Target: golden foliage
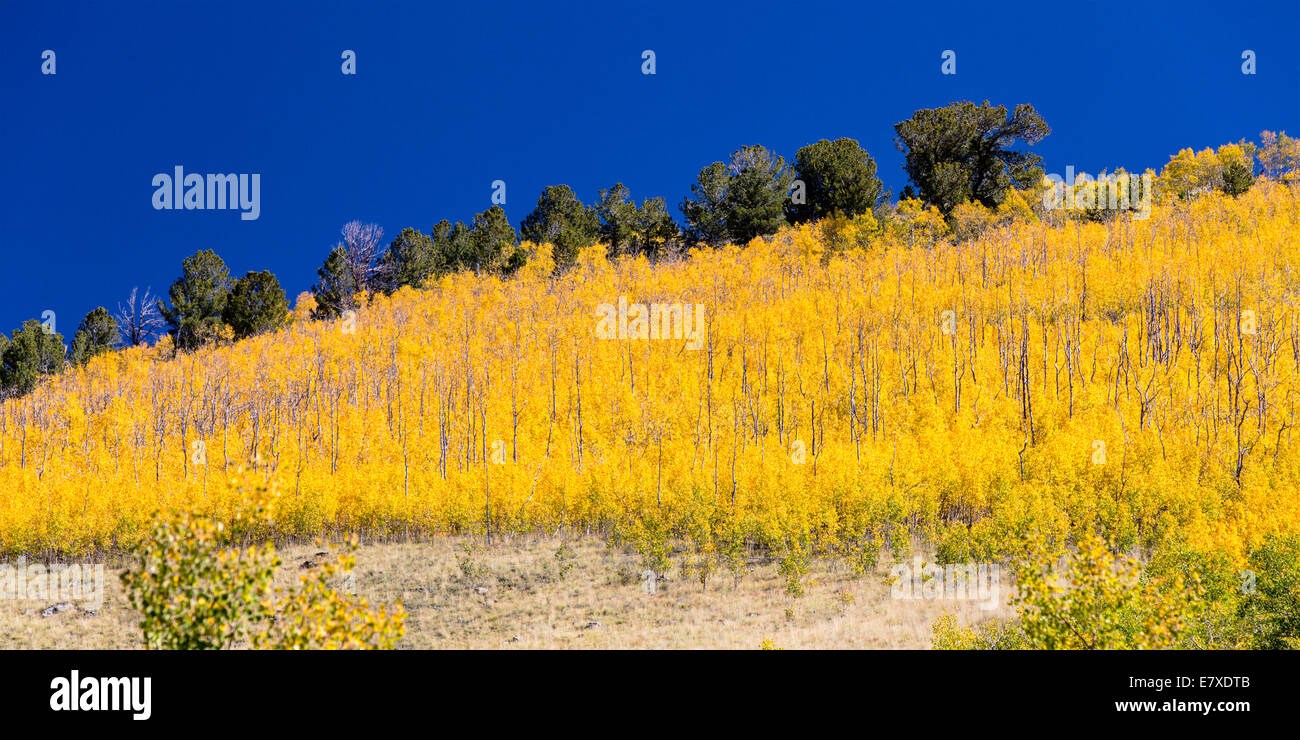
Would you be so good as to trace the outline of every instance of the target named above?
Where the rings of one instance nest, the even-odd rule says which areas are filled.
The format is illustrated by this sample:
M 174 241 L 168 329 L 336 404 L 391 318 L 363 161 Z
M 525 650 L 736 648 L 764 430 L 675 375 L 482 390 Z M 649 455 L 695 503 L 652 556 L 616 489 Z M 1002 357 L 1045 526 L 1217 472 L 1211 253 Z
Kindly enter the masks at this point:
M 234 506 L 218 517 L 177 511 L 159 517 L 139 549 L 139 565 L 121 575 L 130 605 L 142 615 L 141 627 L 145 646 L 152 649 L 223 649 L 237 646 L 247 640 L 258 649 L 391 649 L 403 634 L 405 613 L 400 604 L 372 610 L 366 600 L 337 590 L 338 581 L 347 579 L 354 566 L 355 539 L 349 540 L 347 552 L 311 573 L 302 575 L 296 589 L 272 589 L 272 580 L 280 562 L 272 543 L 242 548 L 241 543 L 273 538 L 279 496 L 274 487 L 238 470 L 222 484 Z
M 877 547 L 905 548 L 914 536 L 981 560 L 1012 552 L 1032 533 L 1061 542 L 1104 531 L 1114 549 L 1149 547 L 1174 532 L 1192 548 L 1241 555 L 1271 531 L 1295 531 L 1300 521 L 1300 457 L 1293 442 L 1300 382 L 1300 319 L 1297 315 L 1300 197 L 1285 185 L 1263 181 L 1236 200 L 1212 192 L 1193 200 L 1161 203 L 1145 221 L 1126 216 L 1103 223 L 990 222 L 979 213 L 979 237 L 948 247 L 939 214 L 906 200 L 891 220 L 790 227 L 771 237 L 652 265 L 642 258 L 609 261 L 598 245 L 563 277 L 551 277 L 543 246 L 515 278 L 453 274 L 424 289 L 374 296 L 352 320 L 296 322 L 274 333 L 173 358 L 168 343 L 103 355 L 0 407 L 0 550 L 73 554 L 129 546 L 146 536 L 156 511 L 173 508 L 228 521 L 241 502 L 223 481 L 228 471 L 247 465 L 282 489 L 269 530 L 277 539 L 334 533 L 521 532 L 579 526 L 633 539 L 687 536 L 700 552 L 734 553 L 747 543 L 769 547 L 796 564 L 805 554 L 840 553 L 872 563 Z M 704 325 L 697 350 L 687 338 L 598 338 L 597 306 L 630 302 L 703 305 Z

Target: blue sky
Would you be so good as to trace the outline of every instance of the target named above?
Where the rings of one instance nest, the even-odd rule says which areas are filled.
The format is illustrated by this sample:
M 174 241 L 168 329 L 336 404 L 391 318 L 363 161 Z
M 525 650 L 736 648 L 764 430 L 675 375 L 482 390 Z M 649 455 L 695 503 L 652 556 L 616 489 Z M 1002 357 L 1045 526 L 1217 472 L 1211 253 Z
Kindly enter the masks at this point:
M 390 238 L 409 225 L 426 231 L 441 218 L 465 221 L 491 205 L 492 181 L 506 181 L 508 217 L 518 226 L 546 185 L 567 183 L 589 203 L 600 189 L 622 180 L 636 199 L 663 195 L 673 211 L 700 168 L 745 144 L 760 143 L 791 159 L 797 148 L 822 138 L 854 137 L 879 160 L 881 178 L 897 193 L 906 183 L 891 127 L 917 109 L 963 100 L 1034 104 L 1054 130 L 1037 148 L 1050 172 L 1158 168 L 1180 147 L 1204 148 L 1282 128 L 1300 135 L 1300 3 L 1274 2 L 1049 3 L 703 2 L 576 3 L 200 2 L 66 3 L 5 1 L 0 11 L 0 162 L 0 330 L 52 309 L 67 340 L 84 314 L 99 304 L 113 310 L 134 285 L 165 293 L 185 257 L 201 249 L 216 249 L 236 275 L 267 268 L 277 274 L 291 298 L 309 286 L 345 220 L 378 222 Z M 197 173 L 260 173 L 261 218 L 244 222 L 235 211 L 154 210 L 152 178 L 178 165 Z M 941 52 L 957 53 L 957 75 L 940 75 Z M 341 74 L 343 49 L 357 52 L 357 75 Z M 1257 75 L 1240 73 L 1244 49 L 1256 51 Z M 657 74 L 641 74 L 642 50 L 656 52 Z M 56 51 L 56 75 L 40 73 L 45 49 Z

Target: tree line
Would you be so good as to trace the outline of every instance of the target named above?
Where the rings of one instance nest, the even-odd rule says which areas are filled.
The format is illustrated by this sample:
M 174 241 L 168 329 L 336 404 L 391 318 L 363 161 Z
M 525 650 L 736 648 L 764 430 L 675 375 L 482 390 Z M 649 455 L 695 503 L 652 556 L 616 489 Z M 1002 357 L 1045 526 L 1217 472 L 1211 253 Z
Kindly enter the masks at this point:
M 852 220 L 869 214 L 879 222 L 898 217 L 904 203 L 936 210 L 954 235 L 969 235 L 970 211 L 998 210 L 1013 191 L 1033 188 L 1043 180 L 1042 158 L 1017 146 L 1037 144 L 1052 130 L 1030 103 L 1008 108 L 964 101 L 918 112 L 893 127 L 909 181 L 895 207 L 877 172 L 876 160 L 854 139 L 821 140 L 798 149 L 792 162 L 760 145 L 745 146 L 702 168 L 679 205 L 681 225 L 670 215 L 663 197 L 645 198 L 638 205 L 622 182 L 600 190 L 592 205 L 586 205 L 568 185 L 547 186 L 517 231 L 498 204 L 474 216 L 469 224 L 440 220 L 428 234 L 406 227 L 384 249 L 382 228 L 354 221 L 342 227 L 342 240 L 328 252 L 311 289 L 310 317 L 332 319 L 358 307 L 359 296 L 425 287 L 430 281 L 463 270 L 509 276 L 530 260 L 528 245 L 549 245 L 556 272 L 572 268 L 582 250 L 603 242 L 610 256 L 643 256 L 652 260 L 681 255 L 690 247 L 716 247 L 772 234 L 785 225 L 827 219 Z M 236 340 L 282 327 L 290 318 L 287 296 L 274 273 L 250 271 L 235 279 L 217 253 L 207 249 L 185 259 L 165 301 L 134 289 L 115 314 L 100 306 L 84 316 L 69 345 L 47 324 L 31 319 L 0 341 L 0 397 L 26 394 L 44 377 L 118 347 L 144 345 L 159 336 L 169 337 L 176 351 L 191 351 L 212 342 Z M 1234 195 L 1246 191 L 1258 173 L 1273 177 L 1300 168 L 1300 141 L 1265 131 L 1262 146 L 1241 143 L 1246 156 L 1180 151 L 1167 168 L 1187 192 L 1215 188 Z

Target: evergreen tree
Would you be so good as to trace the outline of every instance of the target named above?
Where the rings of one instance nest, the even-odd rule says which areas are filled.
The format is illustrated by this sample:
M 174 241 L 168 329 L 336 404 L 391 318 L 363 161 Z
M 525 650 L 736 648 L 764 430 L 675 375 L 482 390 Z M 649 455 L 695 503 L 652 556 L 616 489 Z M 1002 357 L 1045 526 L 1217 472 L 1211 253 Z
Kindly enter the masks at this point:
M 853 139 L 841 138 L 833 141 L 823 140 L 799 149 L 795 156 L 794 169 L 796 178 L 805 184 L 804 203 L 789 203 L 787 215 L 793 224 L 821 218 L 837 212 L 849 218 L 873 211 L 884 195 L 884 185 L 877 175 L 877 166 L 872 157 Z
M 611 188 L 600 191 L 598 202 L 595 209 L 601 221 L 600 236 L 607 243 L 609 256 L 642 254 L 653 258 L 675 245 L 680 233 L 676 224 L 667 212 L 662 198 L 652 198 L 644 200 L 639 208 L 628 197 L 628 190 L 621 182 Z
M 519 246 L 519 235 L 510 224 L 502 207 L 494 206 L 475 216 L 468 235 L 469 258 L 464 265 L 477 271 L 511 274 L 525 263 L 527 257 Z
M 434 246 L 437 268 L 440 275 L 467 269 L 476 269 L 470 228 L 458 220 L 454 225 L 443 219 L 434 228 L 431 236 Z
M 677 248 L 680 237 L 679 227 L 667 210 L 664 199 L 660 197 L 655 197 L 644 200 L 641 207 L 637 209 L 633 248 L 636 253 L 644 254 L 652 259 L 663 256 Z
M 345 311 L 357 308 L 354 296 L 357 291 L 350 267 L 346 248 L 340 245 L 331 250 L 322 267 L 317 270 L 319 280 L 312 286 L 311 291 L 316 300 L 316 305 L 312 312 L 312 319 L 335 319 Z
M 235 338 L 239 339 L 279 328 L 287 322 L 288 307 L 286 294 L 275 275 L 267 271 L 255 272 L 251 271 L 234 283 L 223 311 L 223 319 L 233 330 Z
M 75 334 L 69 352 L 71 361 L 75 364 L 83 364 L 96 355 L 110 351 L 120 342 L 119 328 L 116 319 L 103 307 L 97 307 L 86 315 L 81 322 Z
M 785 222 L 784 210 L 789 198 L 793 177 L 785 165 L 784 159 L 761 146 L 745 146 L 733 154 L 728 169 L 729 180 L 726 191 L 725 223 L 730 240 L 737 244 L 745 244 L 755 237 L 769 235 L 776 232 Z
M 600 230 L 600 220 L 596 210 L 585 206 L 567 185 L 548 186 L 539 198 L 537 206 L 524 220 L 520 230 L 523 238 L 538 244 L 548 243 L 553 245 L 556 272 L 561 271 L 573 265 L 581 249 L 594 245 Z
M 203 250 L 184 260 L 181 277 L 174 282 L 169 291 L 170 308 L 159 301 L 158 307 L 170 330 L 178 350 L 192 350 L 217 337 L 223 326 L 221 317 L 230 288 L 229 272 L 223 260 L 212 250 Z
M 39 321 L 31 319 L 24 322 L 21 328 L 13 331 L 12 336 L 0 357 L 0 384 L 6 392 L 15 395 L 26 394 L 34 388 L 41 377 L 61 372 L 64 364 L 65 352 L 63 337 L 57 333 L 51 332 Z
M 600 220 L 599 237 L 605 241 L 610 256 L 630 253 L 638 227 L 638 211 L 634 203 L 628 200 L 628 189 L 621 183 L 616 183 L 612 188 L 600 190 L 595 210 Z
M 717 246 L 729 242 L 743 245 L 755 237 L 775 233 L 785 222 L 784 213 L 793 179 L 782 158 L 761 146 L 743 146 L 732 154 L 729 163 L 716 162 L 701 170 L 689 196 L 682 201 L 681 208 L 687 224 L 686 235 L 691 242 Z
M 1233 159 L 1224 166 L 1222 174 L 1222 184 L 1221 188 L 1223 192 L 1234 197 L 1244 194 L 1254 183 L 1255 177 L 1249 165 Z
M 380 286 L 387 292 L 391 293 L 405 286 L 422 287 L 429 276 L 441 273 L 443 266 L 439 264 L 439 255 L 432 238 L 415 229 L 405 228 L 380 257 L 378 269 Z
M 905 153 L 904 168 L 915 187 L 915 195 L 947 216 L 961 203 L 976 201 L 988 208 L 997 208 L 1011 187 L 1024 189 L 1038 184 L 1042 178 L 1041 157 L 1009 148 L 1019 138 L 1032 146 L 1051 133 L 1051 129 L 1030 104 L 1019 104 L 1009 118 L 1005 106 L 992 107 L 987 100 L 981 107 L 966 101 L 951 104 L 942 108 L 917 110 L 911 118 L 895 125 L 898 148 Z
M 714 162 L 701 170 L 691 188 L 691 195 L 683 198 L 680 207 L 686 226 L 684 230 L 687 240 L 694 244 L 702 244 L 715 247 L 725 244 L 729 237 L 726 220 L 727 202 L 727 188 L 730 180 L 725 163 Z

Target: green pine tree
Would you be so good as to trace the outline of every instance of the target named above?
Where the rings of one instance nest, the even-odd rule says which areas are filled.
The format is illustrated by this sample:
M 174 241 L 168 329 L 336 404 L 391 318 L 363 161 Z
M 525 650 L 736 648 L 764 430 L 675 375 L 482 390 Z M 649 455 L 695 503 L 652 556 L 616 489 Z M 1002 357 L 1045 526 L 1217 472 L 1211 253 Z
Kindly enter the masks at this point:
M 24 322 L 21 328 L 13 331 L 11 339 L 0 356 L 0 385 L 9 395 L 23 395 L 34 389 L 41 377 L 59 373 L 63 368 L 65 356 L 64 338 L 34 318 Z
M 170 307 L 160 301 L 158 307 L 172 334 L 176 349 L 187 351 L 192 350 L 216 338 L 224 327 L 222 315 L 231 285 L 228 269 L 223 260 L 212 250 L 203 250 L 184 260 L 181 275 L 169 289 Z
M 231 289 L 222 315 L 224 322 L 232 328 L 235 338 L 240 339 L 276 329 L 284 325 L 288 317 L 287 297 L 276 276 L 268 271 L 255 272 L 250 271 L 243 277 L 238 279 Z
M 97 307 L 86 315 L 81 322 L 75 334 L 69 351 L 71 361 L 75 364 L 83 364 L 95 356 L 112 350 L 120 343 L 119 329 L 116 319 L 103 307 Z

